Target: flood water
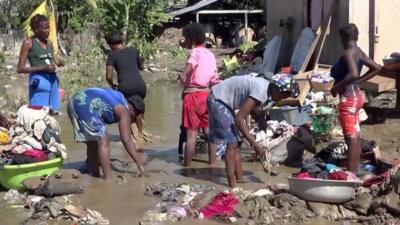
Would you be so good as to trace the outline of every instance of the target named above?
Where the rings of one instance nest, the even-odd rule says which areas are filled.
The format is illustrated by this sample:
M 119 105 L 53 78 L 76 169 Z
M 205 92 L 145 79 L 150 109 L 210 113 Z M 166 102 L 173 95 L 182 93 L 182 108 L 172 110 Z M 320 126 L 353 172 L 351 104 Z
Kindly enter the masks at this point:
M 113 179 L 108 184 L 101 179 L 93 178 L 86 174 L 83 175 L 83 182 L 85 186 L 85 192 L 79 196 L 81 206 L 98 211 L 113 224 L 123 225 L 128 224 L 137 224 L 145 211 L 155 208 L 160 199 L 143 195 L 146 185 L 158 182 L 172 182 L 201 183 L 213 184 L 222 190 L 227 188 L 224 163 L 220 160 L 215 168 L 209 168 L 206 162 L 195 161 L 191 169 L 180 166 L 177 156 L 177 148 L 180 122 L 181 102 L 180 98 L 181 90 L 179 85 L 171 82 L 163 81 L 157 81 L 148 86 L 148 94 L 146 98 L 146 111 L 145 115 L 146 127 L 154 136 L 159 136 L 153 143 L 146 145 L 141 155 L 145 162 L 146 169 L 150 171 L 151 178 L 136 178 L 133 173 L 125 173 L 128 182 L 120 185 L 116 175 L 120 173 L 113 170 Z M 69 152 L 69 157 L 64 163 L 64 167 L 79 169 L 85 167 L 86 152 L 85 145 L 74 143 L 73 138 L 72 128 L 64 109 L 62 114 L 57 117 L 62 128 L 62 139 Z M 276 169 L 280 176 L 267 176 L 260 163 L 244 163 L 245 177 L 252 182 L 238 186 L 251 189 L 265 187 L 268 183 L 287 182 L 286 177 L 297 169 L 280 166 Z M 20 216 L 11 209 L 3 207 L 0 203 L 0 224 L 19 224 Z M 129 161 L 131 160 L 124 151 L 122 144 L 115 142 L 111 144 L 111 157 Z M 190 220 L 179 224 L 217 224 L 210 221 Z M 314 221 L 306 224 L 324 225 L 336 223 L 322 221 Z M 117 132 L 117 126 L 110 126 L 109 130 L 112 134 Z

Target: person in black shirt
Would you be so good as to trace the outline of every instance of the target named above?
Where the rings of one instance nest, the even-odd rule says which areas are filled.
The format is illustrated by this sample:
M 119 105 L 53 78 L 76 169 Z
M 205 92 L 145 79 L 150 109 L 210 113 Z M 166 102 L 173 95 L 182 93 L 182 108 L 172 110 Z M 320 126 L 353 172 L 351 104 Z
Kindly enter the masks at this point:
M 144 69 L 143 61 L 140 56 L 138 50 L 132 47 L 125 47 L 123 44 L 123 40 L 122 35 L 115 33 L 106 37 L 107 44 L 108 44 L 112 51 L 109 53 L 106 65 L 106 79 L 109 85 L 114 89 L 116 89 L 125 95 L 125 98 L 135 103 L 134 105 L 136 117 L 135 122 L 137 126 L 140 138 L 143 138 L 143 131 L 144 127 L 143 120 L 143 116 L 145 109 L 144 99 L 146 96 L 146 85 L 139 71 Z M 114 84 L 113 77 L 113 72 L 115 68 L 117 75 L 118 85 Z

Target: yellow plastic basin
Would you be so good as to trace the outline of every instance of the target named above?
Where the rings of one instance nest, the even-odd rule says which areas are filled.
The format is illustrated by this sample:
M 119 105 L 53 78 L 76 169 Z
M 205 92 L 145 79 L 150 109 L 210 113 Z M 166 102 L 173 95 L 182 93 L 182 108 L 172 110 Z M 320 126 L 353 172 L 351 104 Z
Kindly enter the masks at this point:
M 4 187 L 8 189 L 12 189 L 23 190 L 24 187 L 22 182 L 27 178 L 37 176 L 49 175 L 56 170 L 61 168 L 63 161 L 61 158 L 56 158 L 54 159 L 36 163 L 25 164 L 19 165 L 6 165 L 0 172 L 0 184 Z

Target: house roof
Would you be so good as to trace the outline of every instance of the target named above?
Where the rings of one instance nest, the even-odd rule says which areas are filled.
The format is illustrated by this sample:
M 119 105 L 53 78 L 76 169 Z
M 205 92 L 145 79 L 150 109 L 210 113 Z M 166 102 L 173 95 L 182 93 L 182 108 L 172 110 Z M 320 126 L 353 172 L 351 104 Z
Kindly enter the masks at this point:
M 169 15 L 173 17 L 185 14 L 201 8 L 211 4 L 220 0 L 203 0 L 195 4 L 185 8 L 177 10 L 177 11 L 170 12 Z

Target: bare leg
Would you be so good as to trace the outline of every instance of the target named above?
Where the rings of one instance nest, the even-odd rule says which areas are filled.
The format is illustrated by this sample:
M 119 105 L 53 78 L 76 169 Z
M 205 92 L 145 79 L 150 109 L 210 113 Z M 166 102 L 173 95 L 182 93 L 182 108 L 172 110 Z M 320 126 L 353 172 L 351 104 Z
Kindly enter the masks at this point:
M 197 130 L 193 129 L 186 129 L 187 139 L 185 147 L 184 164 L 184 166 L 188 167 L 191 165 L 192 159 L 194 155 L 195 151 L 196 140 L 197 136 Z
M 87 148 L 87 157 L 91 174 L 96 177 L 100 177 L 100 173 L 99 169 L 100 165 L 98 154 L 98 144 L 96 141 L 92 141 L 90 142 L 86 142 Z
M 208 150 L 209 160 L 209 164 L 210 166 L 214 166 L 216 163 L 216 150 L 217 146 L 216 145 L 211 143 L 208 140 Z M 207 138 L 208 136 L 209 130 L 208 128 L 204 128 L 204 131 L 206 135 Z
M 109 181 L 111 177 L 111 172 L 110 153 L 110 144 L 109 135 L 106 133 L 103 138 L 101 138 L 98 142 L 98 154 L 104 177 L 105 180 Z
M 243 172 L 241 159 L 239 147 L 237 147 L 235 151 L 235 171 L 236 179 L 238 183 L 241 183 L 245 182 L 243 178 Z
M 357 173 L 360 159 L 361 151 L 361 145 L 359 136 L 355 137 L 347 137 L 346 136 L 345 141 L 348 147 L 347 160 L 347 169 L 352 172 L 355 173 Z
M 143 120 L 143 114 L 138 114 L 135 119 L 135 122 L 138 129 L 139 136 L 143 136 L 143 131 L 144 127 Z
M 236 177 L 235 179 L 236 169 L 236 161 L 236 154 L 237 144 L 228 144 L 227 147 L 225 155 L 226 172 L 227 174 L 228 184 L 230 187 L 234 187 L 236 183 Z

